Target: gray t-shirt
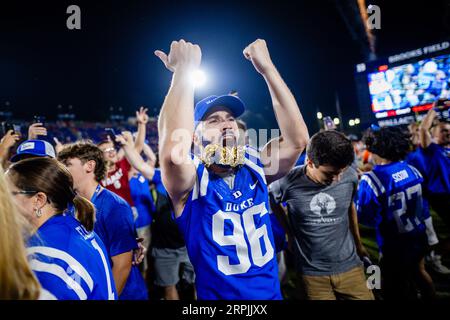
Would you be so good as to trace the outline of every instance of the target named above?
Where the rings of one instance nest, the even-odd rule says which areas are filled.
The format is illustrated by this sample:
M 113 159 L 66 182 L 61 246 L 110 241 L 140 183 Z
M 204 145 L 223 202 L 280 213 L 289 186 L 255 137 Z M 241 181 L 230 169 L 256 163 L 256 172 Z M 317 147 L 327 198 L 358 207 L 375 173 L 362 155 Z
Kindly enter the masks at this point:
M 343 273 L 363 264 L 357 254 L 353 236 L 349 227 L 349 210 L 358 182 L 356 171 L 350 167 L 343 173 L 340 181 L 328 186 L 315 183 L 306 176 L 306 166 L 300 166 L 295 168 L 283 178 L 271 184 L 269 189 L 276 202 L 283 202 L 287 204 L 289 220 L 296 238 L 295 252 L 297 268 L 300 273 L 306 275 L 329 275 Z

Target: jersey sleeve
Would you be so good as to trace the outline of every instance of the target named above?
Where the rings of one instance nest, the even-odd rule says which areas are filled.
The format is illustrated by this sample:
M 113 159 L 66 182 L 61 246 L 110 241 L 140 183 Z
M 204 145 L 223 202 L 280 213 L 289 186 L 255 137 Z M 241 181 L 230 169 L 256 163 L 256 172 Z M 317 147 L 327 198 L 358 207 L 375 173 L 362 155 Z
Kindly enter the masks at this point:
M 105 220 L 107 225 L 106 227 L 108 231 L 108 242 L 110 246 L 109 252 L 112 257 L 123 253 L 128 252 L 137 248 L 136 236 L 134 228 L 133 217 L 131 209 L 128 205 L 118 205 L 112 208 L 109 215 Z
M 91 275 L 86 270 L 82 264 L 66 252 L 50 247 L 40 246 L 38 247 L 31 247 L 27 249 L 30 266 L 37 278 L 42 288 L 40 299 L 45 300 L 85 300 L 89 299 L 91 293 L 94 285 Z
M 356 201 L 356 207 L 358 215 L 358 221 L 362 224 L 373 227 L 377 225 L 380 213 L 380 207 L 381 205 L 378 200 L 375 187 L 371 184 L 370 179 L 367 175 L 363 175 L 361 180 L 359 184 Z

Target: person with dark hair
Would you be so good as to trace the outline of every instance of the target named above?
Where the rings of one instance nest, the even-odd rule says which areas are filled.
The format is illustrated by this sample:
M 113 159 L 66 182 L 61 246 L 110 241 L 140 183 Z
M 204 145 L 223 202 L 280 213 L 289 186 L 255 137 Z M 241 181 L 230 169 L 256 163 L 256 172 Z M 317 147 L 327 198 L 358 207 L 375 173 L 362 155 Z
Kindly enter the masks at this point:
M 94 226 L 95 209 L 91 202 L 74 192 L 72 176 L 64 166 L 54 159 L 42 158 L 34 158 L 20 161 L 14 164 L 8 169 L 6 174 L 8 183 L 18 209 L 34 228 L 34 235 L 29 239 L 27 251 L 32 269 L 36 275 L 42 287 L 41 299 L 76 300 L 89 300 L 93 299 L 112 300 L 118 299 L 110 264 L 106 258 L 107 254 L 103 243 L 93 230 Z M 69 204 L 74 206 L 76 219 L 66 212 Z
M 375 164 L 373 170 L 362 175 L 359 187 L 357 201 L 357 209 L 360 221 L 364 224 L 375 227 L 377 240 L 381 257 L 380 263 L 383 281 L 382 288 L 384 298 L 388 300 L 407 299 L 417 299 L 417 292 L 415 286 L 419 286 L 423 298 L 430 299 L 434 298 L 435 294 L 432 282 L 424 267 L 424 258 L 427 251 L 426 218 L 427 211 L 423 210 L 422 186 L 423 180 L 422 176 L 416 168 L 402 161 L 410 150 L 410 134 L 398 127 L 385 127 L 367 131 L 363 138 L 367 148 L 372 153 Z
M 67 145 L 58 154 L 58 158 L 67 168 L 73 176 L 75 189 L 77 193 L 92 201 L 96 209 L 96 218 L 94 229 L 105 244 L 111 263 L 118 294 L 120 300 L 146 300 L 148 296 L 144 280 L 137 266 L 133 264 L 133 251 L 139 247 L 136 241 L 136 233 L 131 208 L 126 201 L 114 193 L 104 188 L 99 184 L 106 174 L 106 167 L 102 151 L 92 143 L 76 143 L 71 145 Z
M 294 252 L 298 272 L 300 276 L 300 293 L 304 298 L 314 300 L 354 299 L 373 300 L 373 295 L 367 286 L 361 259 L 368 255 L 361 241 L 353 198 L 356 193 L 358 180 L 356 171 L 351 167 L 354 157 L 352 142 L 342 134 L 333 130 L 318 132 L 311 137 L 307 150 L 306 164 L 295 168 L 286 176 L 270 185 L 271 198 L 274 210 L 295 245 Z M 286 203 L 288 215 L 282 214 L 283 210 L 275 209 L 281 203 Z

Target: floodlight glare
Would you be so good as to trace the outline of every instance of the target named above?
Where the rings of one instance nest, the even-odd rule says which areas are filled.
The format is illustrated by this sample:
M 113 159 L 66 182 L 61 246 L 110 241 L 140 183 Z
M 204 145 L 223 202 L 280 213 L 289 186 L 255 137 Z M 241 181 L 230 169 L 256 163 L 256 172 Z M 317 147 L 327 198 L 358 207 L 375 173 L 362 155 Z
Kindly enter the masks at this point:
M 197 70 L 193 72 L 191 76 L 191 79 L 195 87 L 202 87 L 206 82 L 206 77 L 205 73 L 201 70 Z

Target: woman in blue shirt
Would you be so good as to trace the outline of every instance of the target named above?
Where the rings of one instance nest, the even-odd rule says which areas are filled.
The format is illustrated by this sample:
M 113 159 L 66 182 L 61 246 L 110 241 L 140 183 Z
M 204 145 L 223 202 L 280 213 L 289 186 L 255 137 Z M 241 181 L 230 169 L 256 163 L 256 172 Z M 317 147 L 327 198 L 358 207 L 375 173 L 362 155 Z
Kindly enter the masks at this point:
M 33 234 L 28 243 L 27 251 L 30 264 L 42 287 L 41 299 L 76 300 L 117 300 L 117 295 L 111 269 L 106 251 L 100 238 L 93 232 L 95 210 L 93 205 L 83 197 L 76 195 L 73 189 L 73 178 L 65 167 L 54 159 L 44 158 L 34 158 L 17 162 L 7 170 L 7 180 L 16 204 L 20 212 L 30 222 L 34 229 Z M 76 218 L 69 214 L 64 214 L 70 204 L 75 207 Z

